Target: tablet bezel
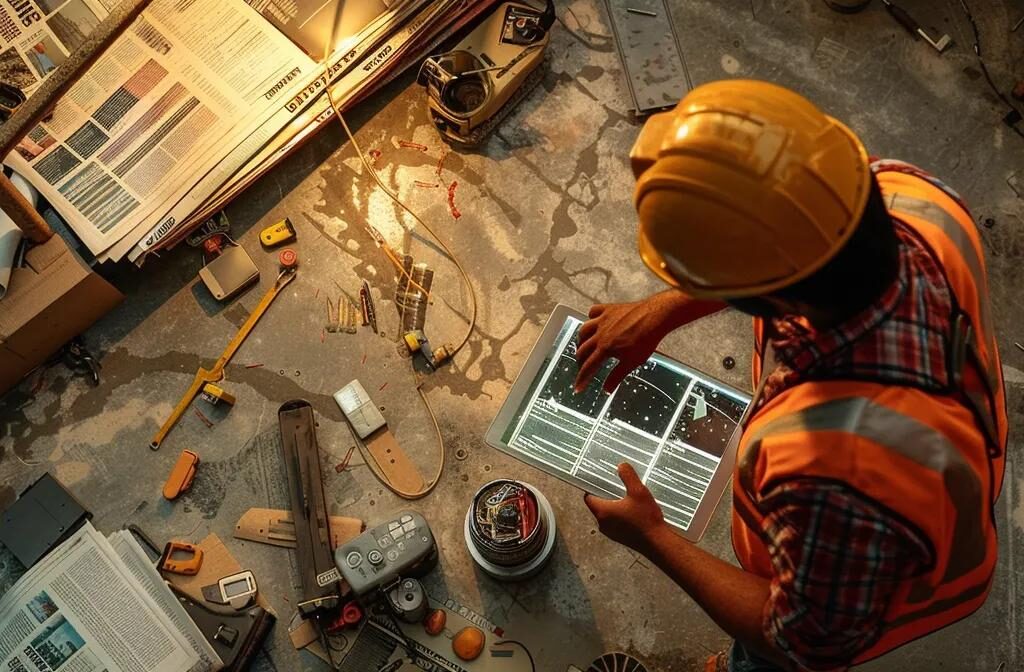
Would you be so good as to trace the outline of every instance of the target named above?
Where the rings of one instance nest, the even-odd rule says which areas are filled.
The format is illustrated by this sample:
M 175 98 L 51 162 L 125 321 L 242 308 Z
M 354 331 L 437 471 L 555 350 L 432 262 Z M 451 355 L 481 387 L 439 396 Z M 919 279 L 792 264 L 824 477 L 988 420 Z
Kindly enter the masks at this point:
M 549 316 L 538 339 L 516 377 L 501 407 L 485 434 L 485 442 L 490 446 L 532 467 L 536 468 L 580 489 L 600 497 L 606 497 L 606 493 L 592 490 L 581 481 L 575 480 L 564 473 L 529 460 L 519 451 L 512 449 L 502 441 L 502 436 L 522 404 L 561 330 L 566 320 L 571 317 L 586 322 L 589 317 L 565 304 L 558 304 Z M 686 530 L 670 523 L 671 529 L 690 541 L 697 542 L 703 535 L 728 486 L 735 465 L 736 453 L 734 443 L 731 439 Z M 703 372 L 685 364 L 657 350 L 658 355 L 670 361 L 684 370 L 750 403 L 751 396 Z M 734 431 L 742 431 L 742 422 Z

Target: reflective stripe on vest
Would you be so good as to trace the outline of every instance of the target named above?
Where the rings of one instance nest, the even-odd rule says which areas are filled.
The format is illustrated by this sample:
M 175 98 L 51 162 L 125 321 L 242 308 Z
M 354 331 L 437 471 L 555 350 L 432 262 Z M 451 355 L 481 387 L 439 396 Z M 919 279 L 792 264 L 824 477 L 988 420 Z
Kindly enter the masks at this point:
M 906 213 L 926 220 L 942 229 L 958 249 L 973 279 L 978 292 L 983 331 L 988 334 L 994 334 L 988 298 L 987 283 L 982 261 L 973 243 L 959 221 L 951 214 L 936 203 L 894 192 L 889 199 L 888 207 L 890 211 Z
M 956 521 L 952 537 L 952 551 L 942 582 L 948 583 L 965 575 L 983 563 L 986 553 L 986 539 L 979 524 L 982 514 L 982 484 L 959 450 L 941 433 L 915 419 L 861 397 L 850 397 L 832 400 L 780 417 L 757 428 L 745 438 L 747 445 L 738 468 L 741 485 L 751 501 L 755 501 L 754 473 L 763 439 L 797 432 L 840 431 L 862 437 L 941 476 L 956 512 Z M 934 586 L 914 585 L 908 602 L 924 602 L 934 594 Z
M 1001 385 L 997 365 L 997 348 L 992 320 L 987 281 L 981 257 L 962 225 L 954 216 L 936 203 L 894 192 L 889 198 L 889 209 L 896 214 L 902 213 L 921 218 L 939 227 L 957 248 L 973 280 L 978 296 L 979 309 L 982 331 L 986 336 L 985 348 L 989 355 L 987 359 L 982 357 L 973 341 L 977 332 L 969 328 L 960 334 L 960 341 L 954 344 L 955 349 L 970 355 L 970 360 L 962 356 L 955 357 L 961 369 L 953 372 L 961 382 L 963 365 L 974 364 L 979 370 L 981 379 L 987 390 L 986 395 L 968 388 L 962 388 L 991 444 L 1001 452 L 1003 448 L 993 405 L 997 390 Z

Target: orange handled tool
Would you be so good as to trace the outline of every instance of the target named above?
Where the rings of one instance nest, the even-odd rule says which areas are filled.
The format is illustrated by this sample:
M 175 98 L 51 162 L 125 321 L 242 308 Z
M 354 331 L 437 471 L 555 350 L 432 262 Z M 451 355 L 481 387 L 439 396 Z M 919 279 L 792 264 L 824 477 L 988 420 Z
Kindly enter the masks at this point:
M 193 576 L 198 573 L 203 561 L 203 551 L 199 546 L 185 542 L 171 541 L 166 544 L 158 563 L 158 568 L 162 571 L 188 576 Z

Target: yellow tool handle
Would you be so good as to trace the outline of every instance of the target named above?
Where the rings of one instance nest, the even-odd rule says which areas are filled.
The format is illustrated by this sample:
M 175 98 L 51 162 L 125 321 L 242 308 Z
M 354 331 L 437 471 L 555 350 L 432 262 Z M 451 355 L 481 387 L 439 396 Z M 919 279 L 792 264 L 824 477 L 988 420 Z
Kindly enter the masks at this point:
M 187 391 L 152 440 L 150 446 L 150 450 L 157 450 L 171 430 L 184 414 L 196 396 L 200 393 L 207 382 L 218 382 L 222 376 L 212 377 L 213 372 L 200 368 Z
M 282 273 L 251 313 L 249 317 L 229 343 L 211 370 L 200 368 L 196 374 L 190 386 L 170 415 L 153 438 L 150 445 L 151 450 L 158 450 L 165 438 L 188 409 L 192 402 L 208 382 L 218 382 L 223 379 L 223 370 L 263 314 L 279 293 L 294 277 L 295 272 L 282 272 Z
M 249 317 L 229 343 L 211 371 L 216 374 L 222 374 L 223 369 L 229 362 L 259 320 L 278 294 L 295 276 L 295 271 L 281 273 L 275 283 L 262 298 L 258 305 L 254 308 Z

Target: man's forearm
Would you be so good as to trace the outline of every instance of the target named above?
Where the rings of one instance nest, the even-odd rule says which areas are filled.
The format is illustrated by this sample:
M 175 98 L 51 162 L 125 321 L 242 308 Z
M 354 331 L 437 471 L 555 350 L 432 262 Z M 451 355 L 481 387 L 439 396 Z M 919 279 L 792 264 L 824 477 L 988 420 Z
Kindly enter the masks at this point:
M 787 668 L 792 664 L 766 641 L 762 626 L 764 606 L 768 600 L 770 582 L 766 579 L 747 572 L 708 553 L 674 533 L 668 525 L 662 525 L 651 533 L 646 548 L 641 549 L 646 556 L 693 598 L 718 625 L 730 635 L 763 656 Z
M 664 316 L 664 330 L 665 334 L 703 317 L 719 312 L 728 306 L 726 302 L 715 300 L 707 300 L 695 299 L 676 289 L 669 289 L 654 295 L 647 299 L 657 306 L 657 310 Z

